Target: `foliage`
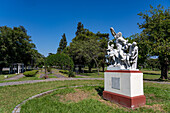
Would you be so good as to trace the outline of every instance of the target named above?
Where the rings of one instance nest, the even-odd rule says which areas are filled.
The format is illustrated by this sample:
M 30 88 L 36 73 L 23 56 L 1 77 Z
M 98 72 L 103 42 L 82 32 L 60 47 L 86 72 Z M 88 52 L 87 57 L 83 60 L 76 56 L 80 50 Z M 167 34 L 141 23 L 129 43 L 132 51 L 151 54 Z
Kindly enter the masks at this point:
M 63 51 L 66 47 L 67 46 L 67 42 L 66 38 L 65 33 L 62 35 L 62 39 L 60 41 L 59 46 L 57 50 L 57 54 L 58 53 L 64 52 Z
M 56 54 L 55 54 L 48 56 L 46 60 L 47 64 L 47 65 L 52 66 L 60 66 L 61 69 L 64 69 L 69 68 L 69 70 L 72 70 L 74 66 L 73 60 L 67 55 L 62 53 L 60 53 L 62 54 L 58 53 Z
M 140 34 L 136 33 L 138 34 L 132 35 L 131 36 L 127 38 L 130 43 L 134 42 L 133 41 L 137 42 L 138 50 L 139 48 L 138 55 L 138 68 L 142 66 L 143 68 L 145 65 L 144 61 L 145 63 L 149 57 L 149 53 L 151 52 L 148 52 L 152 49 L 148 48 L 151 46 L 147 46 L 149 45 L 144 42 L 148 39 L 144 38 L 146 36 L 142 33 Z
M 48 66 L 47 71 L 51 73 L 52 71 L 51 67 L 49 67 Z
M 83 23 L 82 25 L 79 21 L 76 33 L 76 37 L 74 38 L 73 38 L 72 42 L 71 42 L 68 50 L 71 57 L 73 58 L 74 64 L 78 65 L 88 65 L 90 71 L 94 64 L 95 64 L 96 67 L 99 68 L 100 64 L 104 67 L 105 61 L 106 47 L 107 49 L 108 36 L 110 35 L 106 34 L 101 34 L 100 32 L 96 33 L 96 34 L 88 30 L 83 28 Z M 81 71 L 79 66 L 79 72 Z
M 0 27 L 0 60 L 0 74 L 1 72 L 3 67 L 11 64 L 12 63 L 20 62 L 25 64 L 26 65 L 31 64 L 32 60 L 33 62 L 33 57 L 36 56 L 34 53 L 39 53 L 34 49 L 35 47 L 36 46 L 32 43 L 31 38 L 27 33 L 27 31 L 23 26 L 15 27 L 11 28 L 6 26 L 1 26 L 3 27 Z
M 161 78 L 163 78 L 167 79 L 168 72 L 168 68 L 170 57 L 170 23 L 169 25 L 170 16 L 169 9 L 165 9 L 164 11 L 164 7 L 161 7 L 161 5 L 158 5 L 157 8 L 152 8 L 154 7 L 150 6 L 150 10 L 145 13 L 140 13 L 137 15 L 141 16 L 142 19 L 144 19 L 144 22 L 140 24 L 138 24 L 140 29 L 144 30 L 142 31 L 143 37 L 140 38 L 143 40 L 144 40 L 144 44 L 150 49 L 149 52 L 150 52 L 149 55 L 155 55 L 159 56 L 159 60 L 161 65 Z
M 31 71 L 27 71 L 23 73 L 26 77 L 34 77 L 38 72 L 38 70 L 33 70 Z
M 69 71 L 69 75 L 68 73 L 69 77 L 75 77 L 75 73 L 73 71 Z

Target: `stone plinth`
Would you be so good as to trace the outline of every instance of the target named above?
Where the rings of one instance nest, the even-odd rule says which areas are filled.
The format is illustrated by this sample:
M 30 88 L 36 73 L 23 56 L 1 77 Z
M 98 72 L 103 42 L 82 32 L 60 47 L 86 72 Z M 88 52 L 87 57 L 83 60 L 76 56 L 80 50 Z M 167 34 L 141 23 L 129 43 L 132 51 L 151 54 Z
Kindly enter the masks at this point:
M 103 98 L 110 101 L 118 103 L 123 106 L 134 109 L 140 106 L 145 105 L 146 101 L 146 99 L 143 92 L 143 73 L 139 71 L 135 70 L 136 71 L 130 70 L 108 70 L 105 72 L 104 79 L 104 87 Z

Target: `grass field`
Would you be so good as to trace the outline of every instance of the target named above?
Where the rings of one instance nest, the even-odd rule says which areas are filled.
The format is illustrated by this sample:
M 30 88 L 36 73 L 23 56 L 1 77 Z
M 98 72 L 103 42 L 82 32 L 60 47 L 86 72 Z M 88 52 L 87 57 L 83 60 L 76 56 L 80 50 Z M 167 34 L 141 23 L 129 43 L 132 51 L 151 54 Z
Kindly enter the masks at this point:
M 17 75 L 18 74 L 7 74 L 8 78 L 10 78 Z M 7 75 L 0 75 L 0 81 L 5 79 L 7 78 L 3 77 Z
M 155 71 L 145 70 L 141 70 L 143 73 L 143 78 L 146 79 L 159 79 L 161 75 L 161 71 Z M 168 74 L 168 77 L 170 77 L 170 71 Z
M 141 70 L 143 73 L 143 78 L 146 79 L 154 80 L 155 79 L 159 79 L 161 75 L 161 71 L 155 71 L 145 70 Z M 98 76 L 98 74 L 96 69 L 94 68 L 93 67 L 93 72 L 89 73 L 89 72 L 84 73 L 80 73 L 80 75 L 84 75 L 90 78 L 104 78 L 104 72 L 100 72 Z M 168 74 L 168 77 L 170 77 L 170 71 Z
M 77 85 L 81 85 L 100 84 L 97 86 L 93 87 L 85 86 L 87 87 L 77 88 L 69 88 L 61 90 L 59 90 L 45 96 L 28 101 L 25 105 L 22 106 L 22 112 L 24 113 L 31 112 L 39 112 L 43 113 L 52 112 L 80 112 L 78 111 L 90 112 L 124 112 L 166 112 L 170 111 L 170 108 L 167 106 L 170 106 L 170 85 L 166 84 L 148 83 L 144 83 L 144 91 L 147 101 L 146 105 L 145 106 L 140 108 L 133 111 L 129 109 L 125 108 L 122 107 L 118 105 L 102 99 L 101 95 L 103 90 L 103 81 L 96 80 L 94 81 L 62 81 L 48 82 L 29 84 L 22 85 L 8 86 L 0 87 L 0 113 L 10 113 L 16 105 L 20 103 L 24 100 L 32 96 L 45 91 L 65 86 L 67 87 Z
M 169 103 L 170 97 L 170 85 L 162 84 L 145 83 L 144 86 L 144 90 L 147 101 L 145 106 L 133 110 L 126 108 L 123 107 L 117 104 L 109 102 L 110 101 L 103 100 L 102 96 L 103 88 L 104 90 L 103 85 L 95 86 L 88 86 L 77 88 L 71 88 L 61 89 L 54 92 L 45 96 L 31 100 L 27 102 L 23 105 L 21 109 L 21 113 L 29 113 L 38 112 L 45 113 L 49 112 L 62 113 L 77 113 L 75 112 L 84 113 L 105 113 L 110 112 L 108 113 L 115 112 L 120 113 L 130 112 L 134 113 L 143 112 L 169 112 L 170 110 L 169 105 L 170 107 L 170 101 Z
M 95 84 L 103 84 L 103 81 L 82 81 L 76 80 L 78 81 L 63 81 L 47 82 L 40 83 L 28 84 L 20 85 L 8 86 L 0 87 L 0 113 L 11 113 L 15 106 L 31 96 L 35 95 L 42 92 L 53 89 L 61 87 L 66 86 L 66 87 L 74 85 L 78 85 Z

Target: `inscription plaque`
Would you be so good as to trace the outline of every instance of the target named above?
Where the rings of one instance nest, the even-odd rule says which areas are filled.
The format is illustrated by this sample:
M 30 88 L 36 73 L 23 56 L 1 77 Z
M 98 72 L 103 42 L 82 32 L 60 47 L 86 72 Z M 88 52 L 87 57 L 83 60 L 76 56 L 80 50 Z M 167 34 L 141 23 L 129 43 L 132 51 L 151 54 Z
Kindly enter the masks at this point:
M 114 77 L 111 78 L 112 83 L 112 87 L 113 89 L 117 89 L 120 90 L 120 78 Z

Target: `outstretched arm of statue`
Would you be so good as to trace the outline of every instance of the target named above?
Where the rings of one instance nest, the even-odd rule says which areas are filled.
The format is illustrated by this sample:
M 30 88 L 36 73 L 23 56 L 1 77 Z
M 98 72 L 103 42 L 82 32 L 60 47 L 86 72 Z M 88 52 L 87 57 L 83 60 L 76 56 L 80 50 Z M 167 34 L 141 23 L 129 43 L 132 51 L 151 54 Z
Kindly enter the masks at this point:
M 116 33 L 113 28 L 112 26 L 110 29 L 113 36 L 115 37 Z

